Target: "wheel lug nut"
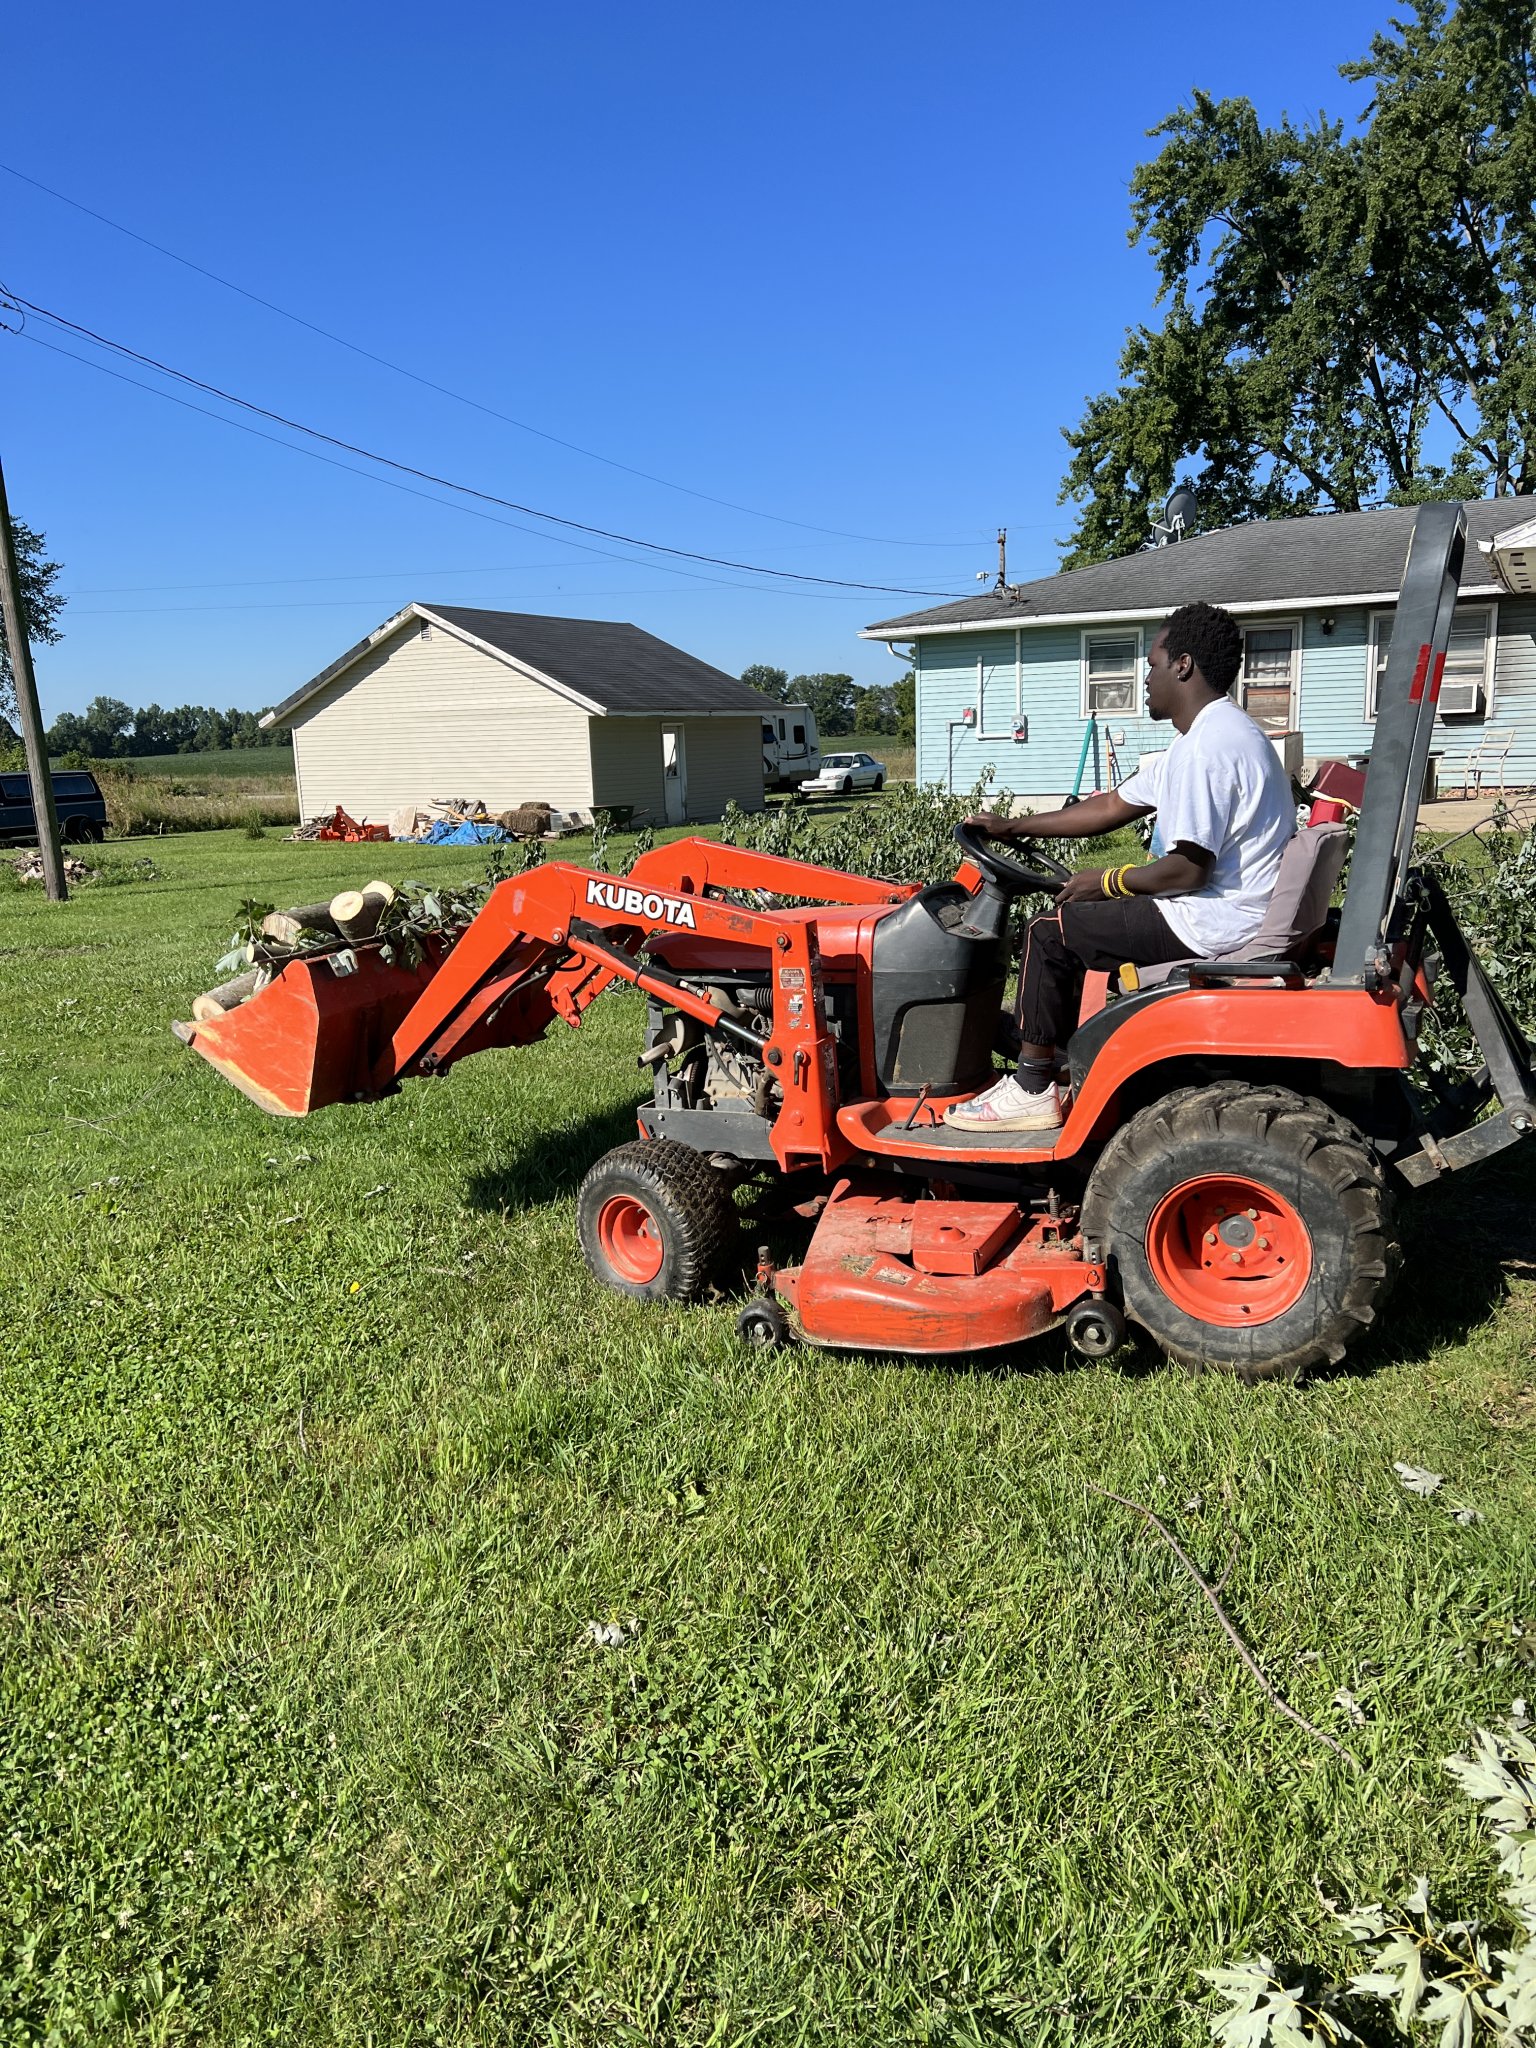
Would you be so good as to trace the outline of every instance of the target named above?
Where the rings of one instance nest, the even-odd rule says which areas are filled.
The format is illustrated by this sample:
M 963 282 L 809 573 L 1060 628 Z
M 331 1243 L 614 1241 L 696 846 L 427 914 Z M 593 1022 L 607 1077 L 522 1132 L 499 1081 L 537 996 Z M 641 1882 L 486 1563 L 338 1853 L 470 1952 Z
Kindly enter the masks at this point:
M 1257 1240 L 1258 1249 L 1265 1250 L 1269 1249 L 1269 1241 L 1267 1237 L 1261 1236 Z
M 1206 1233 L 1205 1242 L 1212 1245 L 1218 1243 L 1218 1233 L 1213 1230 Z
M 1235 1251 L 1230 1254 L 1230 1263 L 1241 1266 L 1243 1262 L 1242 1255 Z
M 1245 1213 L 1248 1219 L 1257 1222 L 1258 1212 L 1255 1208 L 1249 1208 Z

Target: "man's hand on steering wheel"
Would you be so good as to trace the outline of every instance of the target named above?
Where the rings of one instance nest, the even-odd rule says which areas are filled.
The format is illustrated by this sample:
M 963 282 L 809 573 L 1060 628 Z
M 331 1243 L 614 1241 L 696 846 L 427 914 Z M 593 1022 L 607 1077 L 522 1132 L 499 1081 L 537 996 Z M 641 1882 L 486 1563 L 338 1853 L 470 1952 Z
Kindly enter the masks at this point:
M 992 813 L 984 813 L 965 819 L 954 827 L 953 837 L 990 887 L 1002 891 L 1005 896 L 1041 892 L 1053 894 L 1068 877 L 1069 871 L 1031 841 L 1015 832 L 1001 835 L 1018 850 L 1018 857 L 1001 852 L 997 846 L 984 844 L 994 834 L 978 820 L 990 817 L 997 826 L 1009 822 Z
M 1084 902 L 1092 900 L 1104 900 L 1103 877 L 1106 869 L 1085 869 L 1073 872 L 1059 890 L 1056 900 L 1058 904 Z
M 992 839 L 1007 840 L 1017 835 L 1020 820 L 1007 818 L 1001 814 L 985 811 L 969 815 L 961 821 L 964 825 L 975 829 Z

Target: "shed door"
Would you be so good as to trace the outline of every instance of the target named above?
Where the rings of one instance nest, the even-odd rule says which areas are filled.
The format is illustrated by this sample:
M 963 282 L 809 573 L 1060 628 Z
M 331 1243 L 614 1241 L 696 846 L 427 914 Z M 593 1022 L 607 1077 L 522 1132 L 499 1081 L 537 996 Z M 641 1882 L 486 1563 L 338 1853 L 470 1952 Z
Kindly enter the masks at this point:
M 670 826 L 685 823 L 687 815 L 686 751 L 684 729 L 676 726 L 662 726 L 662 742 L 666 821 Z
M 1245 709 L 1261 727 L 1274 732 L 1293 730 L 1293 684 L 1297 629 L 1291 624 L 1249 627 L 1243 634 L 1242 701 Z

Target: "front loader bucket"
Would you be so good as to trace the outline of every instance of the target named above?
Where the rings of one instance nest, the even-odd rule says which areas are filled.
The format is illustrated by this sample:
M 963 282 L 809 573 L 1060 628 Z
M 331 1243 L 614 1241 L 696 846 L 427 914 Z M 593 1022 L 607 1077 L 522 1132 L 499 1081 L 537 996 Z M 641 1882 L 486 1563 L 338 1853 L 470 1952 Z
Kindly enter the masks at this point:
M 366 1099 L 390 1092 L 395 1078 L 389 1063 L 391 1037 L 436 970 L 430 957 L 414 968 L 385 964 L 377 951 L 360 948 L 353 954 L 302 956 L 291 961 L 264 990 L 216 1019 L 172 1025 L 174 1032 L 262 1109 L 276 1115 L 299 1116 L 342 1101 Z M 355 960 L 355 971 L 337 973 L 336 961 Z

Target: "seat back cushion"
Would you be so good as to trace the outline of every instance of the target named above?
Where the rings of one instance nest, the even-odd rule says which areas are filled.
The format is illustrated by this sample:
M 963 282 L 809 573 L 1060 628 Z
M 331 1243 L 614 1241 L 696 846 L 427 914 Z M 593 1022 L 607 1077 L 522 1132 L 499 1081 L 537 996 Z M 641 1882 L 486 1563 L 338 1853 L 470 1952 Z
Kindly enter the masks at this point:
M 1338 880 L 1347 848 L 1347 828 L 1340 822 L 1305 827 L 1295 834 L 1283 853 L 1268 908 L 1257 932 L 1229 957 L 1244 959 L 1290 959 L 1296 957 L 1324 923 L 1333 890 Z
M 1257 933 L 1231 952 L 1217 957 L 1250 960 L 1295 958 L 1325 922 L 1330 898 L 1341 871 L 1349 839 L 1345 824 L 1327 823 L 1304 828 L 1295 834 L 1283 853 L 1270 902 Z M 1178 973 L 1184 963 L 1174 962 L 1138 970 L 1141 987 L 1156 986 Z

